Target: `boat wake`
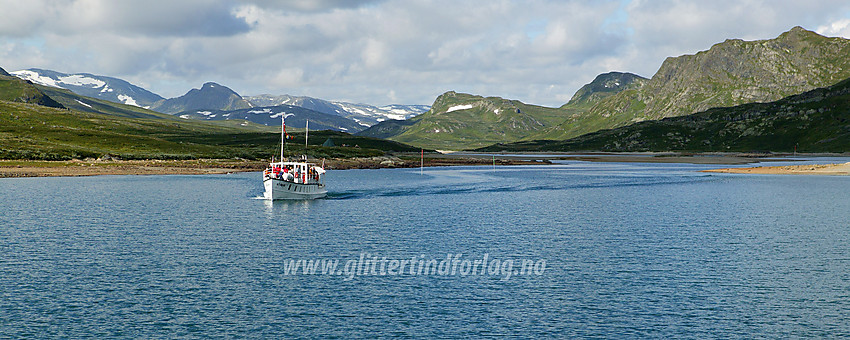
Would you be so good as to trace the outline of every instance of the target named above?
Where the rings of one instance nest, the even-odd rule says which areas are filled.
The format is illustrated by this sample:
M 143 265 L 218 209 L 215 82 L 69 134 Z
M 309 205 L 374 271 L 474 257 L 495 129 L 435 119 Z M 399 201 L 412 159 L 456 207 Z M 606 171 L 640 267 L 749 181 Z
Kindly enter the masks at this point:
M 397 188 L 386 190 L 375 189 L 371 190 L 355 190 L 336 192 L 329 192 L 326 199 L 335 200 L 362 199 L 381 197 L 391 197 L 445 195 L 467 194 L 486 193 L 484 194 L 556 190 L 567 190 L 576 189 L 645 186 L 665 185 L 699 181 L 709 181 L 718 179 L 710 176 L 699 175 L 650 177 L 640 177 L 626 176 L 619 178 L 606 177 L 605 179 L 594 177 L 587 177 L 572 181 L 554 181 L 543 183 L 538 182 L 524 183 L 515 182 L 511 183 L 499 183 L 455 185 L 449 185 L 434 187 L 423 187 Z

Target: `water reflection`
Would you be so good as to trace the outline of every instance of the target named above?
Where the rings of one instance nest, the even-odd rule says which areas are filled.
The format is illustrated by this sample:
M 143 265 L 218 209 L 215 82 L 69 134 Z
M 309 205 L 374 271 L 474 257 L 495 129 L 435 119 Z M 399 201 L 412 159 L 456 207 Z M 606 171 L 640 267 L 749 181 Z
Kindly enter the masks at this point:
M 261 199 L 267 219 L 272 220 L 276 220 L 287 216 L 291 217 L 294 215 L 308 215 L 310 211 L 311 206 L 322 199 L 316 200 L 277 200 Z

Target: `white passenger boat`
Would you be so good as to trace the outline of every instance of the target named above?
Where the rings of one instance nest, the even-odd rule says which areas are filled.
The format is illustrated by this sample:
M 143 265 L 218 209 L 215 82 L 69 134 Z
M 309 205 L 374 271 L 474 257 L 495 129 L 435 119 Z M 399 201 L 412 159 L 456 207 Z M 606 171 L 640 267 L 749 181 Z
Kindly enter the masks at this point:
M 322 167 L 306 162 L 285 162 L 272 162 L 263 174 L 263 182 L 265 190 L 264 196 L 268 199 L 278 200 L 279 199 L 312 199 L 326 197 L 327 191 L 323 182 L 323 178 L 325 171 Z
M 270 162 L 268 168 L 263 172 L 264 198 L 274 200 L 287 199 L 312 199 L 321 198 L 327 196 L 327 191 L 324 184 L 323 178 L 326 171 L 320 166 L 306 161 L 306 155 L 302 157 L 302 161 L 290 161 Z M 287 137 L 285 130 L 285 114 L 282 118 L 282 127 L 281 160 L 284 160 L 285 141 Z M 305 151 L 306 149 L 306 135 L 305 133 Z

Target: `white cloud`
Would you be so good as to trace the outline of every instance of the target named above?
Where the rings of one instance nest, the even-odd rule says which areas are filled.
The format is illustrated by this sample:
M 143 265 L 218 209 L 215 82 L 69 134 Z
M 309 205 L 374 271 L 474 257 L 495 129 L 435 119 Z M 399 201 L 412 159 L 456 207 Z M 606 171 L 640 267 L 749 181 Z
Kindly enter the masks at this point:
M 304 72 L 302 69 L 295 67 L 297 68 L 286 68 L 279 71 L 271 80 L 276 86 L 293 88 L 299 86 L 303 83 Z
M 297 0 L 154 0 L 142 2 L 99 0 L 42 0 L 20 1 L 0 0 L 0 11 L 17 14 L 0 20 L 0 65 L 9 71 L 32 67 L 110 75 L 147 85 L 149 89 L 167 97 L 180 95 L 207 81 L 216 81 L 246 95 L 263 93 L 304 95 L 383 105 L 388 100 L 411 104 L 430 104 L 437 95 L 452 90 L 499 96 L 553 106 L 562 105 L 580 87 L 600 73 L 615 70 L 651 76 L 666 57 L 698 52 L 728 38 L 768 39 L 797 25 L 815 28 L 823 34 L 848 36 L 850 5 L 843 1 L 794 2 L 790 1 L 722 0 L 703 2 L 664 0 L 603 1 L 553 0 L 508 1 L 406 0 L 354 1 L 332 0 L 303 1 Z
M 833 22 L 827 25 L 819 26 L 816 30 L 819 34 L 832 37 L 839 37 L 850 38 L 850 18 L 845 18 Z

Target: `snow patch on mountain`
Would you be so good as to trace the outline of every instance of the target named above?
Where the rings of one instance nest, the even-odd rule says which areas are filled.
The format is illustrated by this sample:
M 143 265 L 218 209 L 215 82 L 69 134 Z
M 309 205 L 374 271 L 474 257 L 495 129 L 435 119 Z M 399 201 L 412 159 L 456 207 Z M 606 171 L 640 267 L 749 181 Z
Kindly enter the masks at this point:
M 77 100 L 75 99 L 76 102 L 80 104 L 89 108 L 92 108 L 92 106 L 79 100 Z
M 42 76 L 38 73 L 28 70 L 22 70 L 18 71 L 9 72 L 9 73 L 19 78 L 27 80 L 37 84 L 59 88 L 63 88 L 57 83 L 57 81 L 50 77 Z
M 122 101 L 125 104 L 140 107 L 140 105 L 131 97 L 127 95 L 119 94 L 118 97 L 118 99 Z
M 470 109 L 474 107 L 474 105 L 470 104 L 466 104 L 464 105 L 458 105 L 450 107 L 446 112 L 447 113 L 453 112 L 456 111 Z
M 106 82 L 79 74 L 69 75 L 70 76 L 59 77 L 58 83 L 64 85 L 86 86 L 94 88 L 99 88 L 104 87 L 106 90 Z
M 263 108 L 265 109 L 257 110 L 252 110 L 248 111 L 248 113 L 257 114 L 267 114 L 272 112 L 272 110 L 267 108 Z

